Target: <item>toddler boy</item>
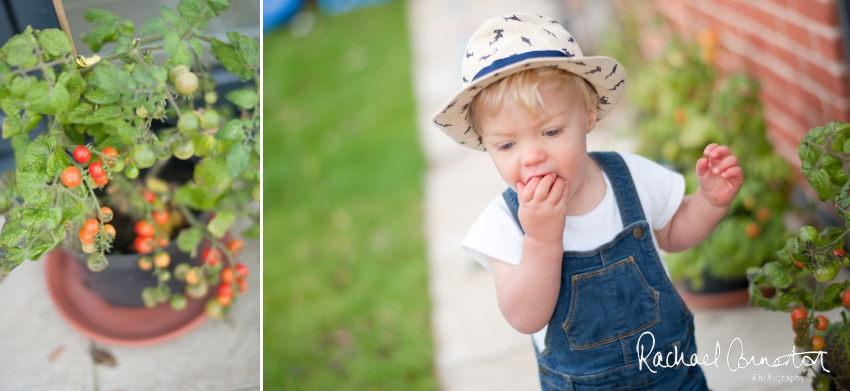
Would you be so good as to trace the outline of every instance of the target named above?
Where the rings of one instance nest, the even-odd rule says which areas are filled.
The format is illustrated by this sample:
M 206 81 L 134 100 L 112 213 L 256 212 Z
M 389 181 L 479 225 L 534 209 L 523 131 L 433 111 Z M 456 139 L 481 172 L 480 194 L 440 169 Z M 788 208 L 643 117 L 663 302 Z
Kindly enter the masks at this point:
M 727 147 L 709 144 L 695 167 L 701 187 L 692 195 L 684 196 L 684 178 L 640 156 L 627 153 L 587 152 L 586 135 L 616 106 L 626 86 L 625 71 L 616 60 L 603 56 L 585 57 L 573 37 L 554 20 L 534 14 L 518 13 L 488 20 L 470 39 L 462 66 L 463 89 L 432 118 L 437 127 L 460 144 L 488 153 L 509 188 L 486 207 L 462 243 L 462 248 L 494 274 L 499 307 L 508 322 L 518 331 L 533 335 L 543 390 L 601 390 L 626 389 L 707 390 L 702 370 L 696 365 L 693 317 L 673 285 L 656 249 L 674 252 L 691 248 L 706 238 L 728 210 L 743 181 L 743 172 Z

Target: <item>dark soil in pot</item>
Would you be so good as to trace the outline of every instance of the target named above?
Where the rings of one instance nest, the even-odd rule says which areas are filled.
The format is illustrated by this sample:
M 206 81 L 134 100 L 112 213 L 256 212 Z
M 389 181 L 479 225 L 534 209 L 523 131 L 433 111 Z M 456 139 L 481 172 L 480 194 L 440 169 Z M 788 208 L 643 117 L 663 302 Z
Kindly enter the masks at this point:
M 707 272 L 703 272 L 702 277 L 703 283 L 699 290 L 693 286 L 693 281 L 687 280 L 685 286 L 688 292 L 694 294 L 711 294 L 729 292 L 748 289 L 749 284 L 748 280 L 745 276 L 739 279 L 726 280 L 728 279 L 716 279 Z

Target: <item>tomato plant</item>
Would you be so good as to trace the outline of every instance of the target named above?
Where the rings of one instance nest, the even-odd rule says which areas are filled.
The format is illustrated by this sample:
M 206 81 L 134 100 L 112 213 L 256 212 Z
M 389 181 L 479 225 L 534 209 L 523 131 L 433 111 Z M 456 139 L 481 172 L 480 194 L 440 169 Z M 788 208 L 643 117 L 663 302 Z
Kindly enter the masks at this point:
M 0 106 L 3 110 L 2 137 L 11 141 L 18 166 L 0 176 L 0 211 L 7 219 L 0 232 L 0 278 L 28 259 L 34 261 L 61 244 L 75 254 L 85 253 L 87 267 L 96 272 L 108 266 L 110 254 L 149 253 L 139 261 L 139 267 L 150 272 L 155 285 L 139 293 L 147 307 L 170 303 L 175 310 L 185 308 L 187 297 L 203 296 L 210 285 L 216 286 L 222 268 L 235 266 L 226 235 L 238 218 L 250 218 L 255 223 L 246 235 L 258 235 L 259 212 L 250 207 L 253 189 L 259 185 L 259 65 L 259 42 L 239 32 L 229 32 L 221 39 L 204 34 L 213 19 L 229 8 L 230 0 L 181 0 L 174 11 L 163 7 L 161 16 L 138 26 L 105 10 L 88 9 L 84 18 L 96 24 L 96 33 L 83 35 L 83 40 L 95 53 L 107 48 L 95 58 L 74 57 L 69 37 L 59 29 L 27 29 L 0 44 Z M 197 268 L 182 267 L 178 277 L 187 281 L 186 292 L 175 292 L 164 282 L 177 277 L 173 248 L 196 258 L 201 248 L 214 247 L 216 255 Z M 243 82 L 252 82 L 216 98 L 216 79 L 211 76 L 208 58 L 219 62 L 225 70 Z M 167 172 L 176 161 L 191 170 L 183 181 L 168 176 Z M 45 123 L 43 132 L 31 140 L 28 132 Z M 219 308 L 219 317 L 228 312 Z

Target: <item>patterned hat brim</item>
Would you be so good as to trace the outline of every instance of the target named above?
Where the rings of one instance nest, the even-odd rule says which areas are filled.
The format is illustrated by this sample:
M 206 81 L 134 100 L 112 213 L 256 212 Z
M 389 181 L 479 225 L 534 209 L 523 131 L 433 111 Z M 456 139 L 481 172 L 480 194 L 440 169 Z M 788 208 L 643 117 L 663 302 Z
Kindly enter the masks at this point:
M 546 67 L 559 68 L 573 73 L 586 79 L 595 89 L 597 93 L 597 122 L 609 114 L 620 99 L 625 88 L 626 73 L 622 66 L 613 58 L 602 56 L 595 56 L 583 57 L 542 57 L 530 58 L 504 67 L 474 80 L 446 104 L 431 118 L 435 125 L 459 144 L 481 151 L 485 151 L 481 137 L 476 130 L 472 129 L 469 119 L 469 106 L 474 97 L 482 90 L 491 84 L 510 75 L 527 70 Z

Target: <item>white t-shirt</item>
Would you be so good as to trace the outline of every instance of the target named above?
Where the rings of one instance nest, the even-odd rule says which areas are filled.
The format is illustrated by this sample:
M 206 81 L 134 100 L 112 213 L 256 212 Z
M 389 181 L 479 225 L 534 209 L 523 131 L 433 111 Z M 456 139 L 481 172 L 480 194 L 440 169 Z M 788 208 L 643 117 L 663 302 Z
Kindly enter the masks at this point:
M 467 253 L 486 268 L 493 271 L 488 256 L 515 265 L 521 261 L 523 234 L 500 193 L 485 209 L 474 223 L 461 245 Z M 628 166 L 635 184 L 645 216 L 653 231 L 662 229 L 668 224 L 678 209 L 684 195 L 685 185 L 683 176 L 639 155 L 623 152 L 619 152 Z M 624 228 L 610 181 L 603 171 L 606 187 L 605 195 L 597 207 L 586 214 L 578 216 L 566 216 L 563 243 L 564 251 L 586 251 L 595 249 L 610 241 Z M 533 339 L 540 352 L 545 348 L 546 325 L 533 335 Z M 653 232 L 653 243 L 658 247 L 657 241 Z M 665 270 L 669 276 L 667 265 L 663 262 Z

